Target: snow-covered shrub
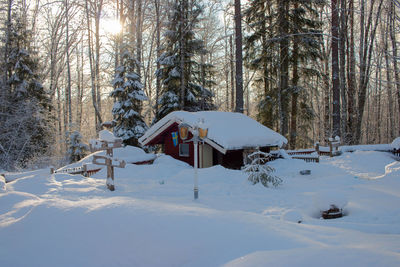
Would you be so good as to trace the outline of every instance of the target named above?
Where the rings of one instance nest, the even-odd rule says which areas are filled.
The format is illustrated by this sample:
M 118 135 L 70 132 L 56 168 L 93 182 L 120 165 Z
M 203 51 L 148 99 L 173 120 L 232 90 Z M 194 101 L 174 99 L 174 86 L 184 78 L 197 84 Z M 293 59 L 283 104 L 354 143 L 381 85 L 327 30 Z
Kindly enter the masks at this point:
M 69 136 L 67 141 L 68 145 L 68 150 L 67 152 L 68 158 L 71 164 L 72 163 L 78 161 L 84 157 L 89 149 L 89 148 L 86 144 L 82 143 L 82 135 L 77 131 L 73 131 Z
M 282 179 L 272 174 L 275 170 L 267 164 L 268 158 L 272 156 L 268 153 L 260 151 L 256 151 L 248 156 L 251 162 L 243 167 L 243 171 L 249 175 L 248 180 L 254 184 L 261 183 L 266 187 L 269 187 L 269 183 L 270 184 L 275 187 L 276 187 L 282 183 Z

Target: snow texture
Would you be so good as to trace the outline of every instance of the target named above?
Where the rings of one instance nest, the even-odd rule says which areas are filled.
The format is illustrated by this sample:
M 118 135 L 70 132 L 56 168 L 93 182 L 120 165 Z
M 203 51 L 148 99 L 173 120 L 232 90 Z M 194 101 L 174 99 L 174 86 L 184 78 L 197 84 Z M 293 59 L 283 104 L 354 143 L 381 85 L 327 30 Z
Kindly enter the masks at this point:
M 103 141 L 112 142 L 116 141 L 118 138 L 114 136 L 115 135 L 111 132 L 107 130 L 101 130 L 99 133 L 99 139 Z
M 5 192 L 6 190 L 6 181 L 4 177 L 5 176 L 0 175 L 0 192 Z
M 17 173 L 5 173 L 6 178 L 11 177 L 6 190 L 0 193 L 0 266 L 213 266 L 380 266 L 399 266 L 400 230 L 400 163 L 384 152 L 357 151 L 332 158 L 324 156 L 319 164 L 290 159 L 280 159 L 269 163 L 283 180 L 283 185 L 275 189 L 249 183 L 245 174 L 238 170 L 231 170 L 218 166 L 199 170 L 199 200 L 193 201 L 193 168 L 168 156 L 160 155 L 152 165 L 127 165 L 125 169 L 115 168 L 115 192 L 107 190 L 105 169 L 89 178 L 78 175 L 50 174 L 48 169 Z M 320 219 L 319 200 L 330 204 L 330 200 L 344 203 L 344 217 L 330 220 Z M 138 154 L 136 148 L 122 148 L 115 151 L 126 156 Z M 311 169 L 311 175 L 301 176 L 298 170 Z
M 264 126 L 246 115 L 239 113 L 212 111 L 191 112 L 181 111 L 176 111 L 169 114 L 151 127 L 139 141 L 144 140 L 156 132 L 161 127 L 169 121 L 173 120 L 186 123 L 193 127 L 198 123 L 204 119 L 204 123 L 208 124 L 208 138 L 228 150 L 234 150 L 249 147 L 278 146 L 280 147 L 287 143 L 287 139 L 265 126 Z
M 398 137 L 391 143 L 391 147 L 394 149 L 398 149 L 396 150 L 400 149 L 400 137 Z

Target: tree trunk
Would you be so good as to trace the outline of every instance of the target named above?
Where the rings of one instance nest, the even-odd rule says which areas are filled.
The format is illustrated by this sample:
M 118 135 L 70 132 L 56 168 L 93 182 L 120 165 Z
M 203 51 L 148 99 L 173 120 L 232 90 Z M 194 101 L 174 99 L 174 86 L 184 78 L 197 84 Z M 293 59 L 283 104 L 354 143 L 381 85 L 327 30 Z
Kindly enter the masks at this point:
M 102 10 L 103 0 L 97 0 L 96 3 L 95 25 L 95 65 L 96 93 L 97 103 L 99 114 L 101 114 L 101 94 L 100 75 L 100 21 Z M 100 131 L 102 127 L 101 126 L 102 122 L 101 115 L 98 118 L 97 131 Z
M 347 45 L 348 63 L 348 72 L 347 76 L 348 78 L 347 101 L 347 113 L 348 117 L 347 124 L 347 130 L 346 137 L 347 143 L 351 145 L 355 144 L 354 128 L 355 124 L 356 116 L 355 112 L 356 108 L 355 105 L 356 71 L 355 46 L 354 37 L 354 0 L 349 0 L 349 10 L 350 32 L 350 40 Z
M 142 50 L 142 15 L 143 17 L 142 10 L 142 0 L 137 0 L 137 18 L 136 37 L 136 51 L 137 57 L 136 55 L 137 63 L 137 73 L 140 77 L 141 76 L 141 72 L 142 60 L 141 56 Z
M 330 109 L 331 105 L 331 92 L 330 87 L 329 70 L 330 72 L 329 65 L 329 49 L 328 40 L 325 45 L 323 47 L 323 51 L 324 59 L 323 57 L 324 65 L 323 83 L 324 85 L 324 110 L 323 123 L 324 127 L 323 132 L 323 139 L 327 138 L 332 135 L 331 134 L 331 125 L 330 121 L 331 115 Z
M 241 4 L 240 0 L 235 0 L 235 40 L 236 50 L 235 48 L 236 56 L 236 103 L 235 112 L 243 113 L 243 73 L 242 44 L 242 39 L 241 16 Z
M 388 142 L 396 137 L 395 131 L 394 112 L 393 107 L 394 105 L 392 96 L 393 92 L 392 84 L 393 80 L 391 74 L 393 70 L 391 69 L 389 55 L 389 37 L 391 28 L 390 24 L 391 22 L 391 18 L 390 11 L 387 17 L 387 21 L 386 26 L 384 31 L 382 31 L 382 35 L 385 35 L 381 38 L 384 40 L 384 52 L 386 67 L 387 92 L 388 108 L 388 129 L 387 134 Z
M 332 130 L 333 136 L 340 136 L 340 90 L 339 69 L 338 46 L 339 33 L 338 8 L 337 0 L 331 0 L 332 8 L 332 20 L 331 25 L 332 37 L 331 41 L 332 57 L 332 92 L 333 96 L 332 107 Z
M 91 77 L 92 100 L 92 101 L 95 113 L 96 128 L 96 132 L 100 131 L 100 124 L 102 123 L 101 114 L 97 103 L 96 90 L 96 84 L 95 71 L 93 65 L 92 47 L 91 32 L 90 16 L 88 4 L 88 0 L 85 0 L 85 7 L 86 13 L 87 23 L 88 45 L 88 52 L 90 69 Z
M 5 35 L 4 54 L 4 63 L 9 62 L 10 54 L 10 38 L 12 23 L 11 25 L 13 0 L 8 0 L 7 5 L 7 14 L 6 31 Z M 2 85 L 3 89 L 1 90 L 3 93 L 2 97 L 5 99 L 11 94 L 11 88 L 9 85 L 8 81 L 11 77 L 12 74 L 10 70 L 7 66 L 9 64 L 4 64 L 5 68 L 3 71 L 3 81 Z
M 280 40 L 279 41 L 279 78 L 278 101 L 279 110 L 280 126 L 280 133 L 286 137 L 288 133 L 288 98 L 289 64 L 289 49 L 288 30 L 289 32 L 288 17 L 287 19 L 288 13 L 289 1 L 284 0 L 280 0 L 278 10 L 279 36 Z
M 297 127 L 297 113 L 298 91 L 297 87 L 298 87 L 299 76 L 298 71 L 298 41 L 296 37 L 295 37 L 293 41 L 293 73 L 292 84 L 293 90 L 291 102 L 291 112 L 290 133 L 290 138 L 289 142 L 291 150 L 292 149 L 296 149 Z
M 160 17 L 160 0 L 155 0 L 156 16 L 156 43 L 157 55 L 157 59 L 160 58 L 161 54 L 161 42 L 160 44 L 161 39 L 160 34 L 161 30 Z M 155 106 L 155 114 L 157 117 L 158 111 L 158 101 L 161 88 L 161 82 L 159 77 L 157 75 L 156 80 L 156 87 Z M 157 70 L 159 70 L 161 66 L 159 61 L 158 59 L 156 63 L 157 65 Z M 160 119 L 156 117 L 157 120 Z
M 346 0 L 340 0 L 340 20 L 339 43 L 339 64 L 340 84 L 341 104 L 342 104 L 340 108 L 341 112 L 341 119 L 340 123 L 341 129 L 341 134 L 343 142 L 346 144 L 348 143 L 347 138 L 347 128 L 346 130 L 347 122 L 347 100 L 346 96 L 347 92 L 346 87 L 346 59 L 345 57 L 347 32 L 347 11 Z
M 78 48 L 76 51 L 76 57 L 77 61 L 76 65 L 77 81 L 77 87 L 78 93 L 77 91 L 76 116 L 76 122 L 78 131 L 81 132 L 82 119 L 83 103 L 84 80 L 84 76 L 83 71 L 84 67 L 83 46 L 83 37 L 82 40 L 80 52 L 80 54 Z
M 186 30 L 186 22 L 185 17 L 186 19 L 187 5 L 187 1 L 181 1 L 181 6 L 180 4 L 181 10 L 180 19 L 179 32 L 180 38 L 179 42 L 180 50 L 180 61 L 181 77 L 180 92 L 180 106 L 181 110 L 184 110 L 186 101 L 185 102 L 186 94 L 186 73 L 185 66 L 186 50 L 184 36 Z
M 360 39 L 360 80 L 359 84 L 358 105 L 358 115 L 356 127 L 356 131 L 355 136 L 356 142 L 360 143 L 362 134 L 361 132 L 362 128 L 362 123 L 364 111 L 370 72 L 372 54 L 373 50 L 372 50 L 374 43 L 378 22 L 380 18 L 380 13 L 383 1 L 383 0 L 380 1 L 375 19 L 375 23 L 372 24 L 373 15 L 373 11 L 375 0 L 373 0 L 371 3 L 368 21 L 365 26 L 360 24 L 362 34 L 365 34 Z M 364 23 L 364 7 L 365 3 L 361 0 L 361 18 L 360 22 Z
M 231 82 L 231 109 L 232 113 L 234 110 L 235 100 L 234 102 L 235 96 L 235 83 L 234 70 L 234 66 L 233 49 L 233 39 L 231 35 L 230 38 L 230 64 Z
M 395 80 L 397 91 L 397 95 L 398 107 L 400 111 L 400 79 L 399 70 L 397 62 L 397 45 L 396 34 L 394 25 L 396 16 L 395 11 L 395 7 L 393 2 L 391 2 L 390 14 L 391 18 L 390 27 L 390 34 L 392 46 L 393 60 L 393 64 Z M 400 115 L 398 115 L 398 136 L 400 136 Z
M 65 37 L 66 45 L 66 55 L 67 75 L 67 79 L 66 96 L 68 119 L 67 123 L 68 125 L 68 130 L 71 131 L 72 123 L 72 107 L 71 80 L 70 59 L 70 55 L 69 24 L 69 7 L 68 0 L 64 0 L 65 10 L 65 15 L 66 23 L 65 21 L 66 29 L 66 33 Z

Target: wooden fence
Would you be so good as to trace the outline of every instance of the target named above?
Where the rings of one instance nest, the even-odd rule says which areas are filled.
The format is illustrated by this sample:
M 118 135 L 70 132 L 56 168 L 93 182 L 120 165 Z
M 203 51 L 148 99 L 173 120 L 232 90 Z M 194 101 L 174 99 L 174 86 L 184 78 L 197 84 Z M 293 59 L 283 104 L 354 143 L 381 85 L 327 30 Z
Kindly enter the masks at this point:
M 54 168 L 51 168 L 50 171 L 51 174 L 60 173 L 65 173 L 75 175 L 79 174 L 85 176 L 85 177 L 89 177 L 94 174 L 101 170 L 101 168 L 92 169 L 88 170 L 86 164 L 85 164 L 80 167 L 69 168 L 60 170 L 54 170 Z
M 302 150 L 297 150 L 287 151 L 288 154 L 294 159 L 299 159 L 303 160 L 307 162 L 314 162 L 319 163 L 319 156 L 315 149 L 304 149 Z
M 400 149 L 393 149 L 392 152 L 394 155 L 400 158 Z

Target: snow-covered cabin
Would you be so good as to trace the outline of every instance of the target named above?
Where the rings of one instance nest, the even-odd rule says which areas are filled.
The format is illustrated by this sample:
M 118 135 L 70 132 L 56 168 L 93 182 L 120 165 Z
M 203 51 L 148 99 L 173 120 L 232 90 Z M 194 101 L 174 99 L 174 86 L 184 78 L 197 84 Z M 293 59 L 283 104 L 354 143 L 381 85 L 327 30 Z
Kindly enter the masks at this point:
M 228 168 L 238 169 L 242 166 L 247 155 L 258 148 L 268 153 L 271 147 L 280 147 L 287 142 L 287 139 L 278 133 L 264 126 L 246 115 L 239 113 L 212 111 L 191 112 L 181 111 L 176 111 L 167 115 L 147 130 L 145 134 L 138 141 L 144 146 L 162 144 L 164 153 L 184 162 L 194 165 L 194 149 L 193 142 L 185 142 L 179 137 L 178 130 L 179 124 L 184 122 L 193 128 L 199 121 L 204 120 L 204 124 L 208 127 L 208 136 L 202 144 L 199 144 L 199 160 L 198 167 L 204 168 L 216 165 L 221 165 Z M 190 132 L 188 140 L 192 138 Z

